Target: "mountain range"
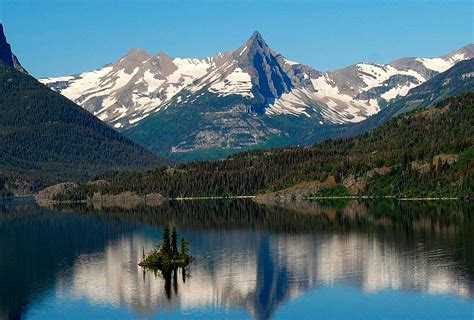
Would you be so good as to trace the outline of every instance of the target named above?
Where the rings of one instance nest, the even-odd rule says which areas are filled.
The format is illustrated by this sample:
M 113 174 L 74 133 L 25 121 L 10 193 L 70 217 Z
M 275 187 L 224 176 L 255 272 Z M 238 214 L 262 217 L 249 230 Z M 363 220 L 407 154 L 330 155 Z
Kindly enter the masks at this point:
M 75 102 L 131 139 L 156 153 L 178 160 L 187 160 L 217 158 L 246 149 L 312 143 L 330 137 L 335 127 L 363 121 L 378 113 L 396 100 L 407 95 L 410 90 L 446 71 L 460 61 L 474 58 L 474 45 L 470 44 L 441 57 L 431 58 L 403 58 L 387 64 L 359 63 L 336 71 L 321 72 L 311 67 L 288 59 L 270 48 L 259 33 L 255 32 L 245 43 L 236 50 L 218 53 L 207 58 L 173 58 L 162 52 L 152 55 L 143 50 L 133 49 L 116 62 L 95 70 L 69 76 L 39 79 L 44 84 Z

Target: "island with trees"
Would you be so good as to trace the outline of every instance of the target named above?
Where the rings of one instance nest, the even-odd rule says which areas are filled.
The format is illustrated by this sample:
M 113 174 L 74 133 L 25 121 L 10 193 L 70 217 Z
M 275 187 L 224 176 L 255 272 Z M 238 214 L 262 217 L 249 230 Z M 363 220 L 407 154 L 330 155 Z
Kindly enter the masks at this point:
M 180 247 L 178 250 L 178 235 L 175 227 L 174 226 L 171 233 L 169 226 L 165 226 L 163 230 L 163 239 L 161 244 L 147 254 L 143 253 L 143 259 L 139 264 L 139 266 L 150 269 L 162 271 L 163 274 L 167 273 L 178 268 L 184 268 L 190 264 L 193 259 L 189 252 L 189 241 L 182 236 L 180 243 Z

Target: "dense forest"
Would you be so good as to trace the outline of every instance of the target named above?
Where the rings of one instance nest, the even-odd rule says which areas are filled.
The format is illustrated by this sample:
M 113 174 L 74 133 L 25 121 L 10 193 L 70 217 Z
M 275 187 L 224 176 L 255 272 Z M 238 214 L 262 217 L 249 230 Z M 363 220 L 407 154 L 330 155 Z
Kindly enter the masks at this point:
M 343 180 L 349 177 L 364 180 L 364 187 L 356 193 L 365 195 L 410 197 L 419 196 L 451 196 L 455 197 L 474 194 L 474 93 L 468 93 L 457 97 L 448 98 L 430 107 L 409 112 L 394 118 L 378 128 L 355 137 L 329 140 L 314 146 L 243 152 L 220 161 L 196 162 L 160 168 L 143 173 L 134 172 L 112 171 L 96 177 L 108 182 L 94 185 L 84 185 L 56 199 L 61 200 L 75 200 L 84 199 L 98 191 L 105 193 L 118 193 L 124 191 L 133 191 L 140 194 L 155 192 L 170 197 L 207 196 L 252 195 L 283 189 L 304 181 L 322 181 L 332 176 L 340 190 Z
M 103 171 L 112 169 L 149 169 L 164 163 L 164 161 L 107 126 L 91 114 L 64 97 L 41 84 L 35 79 L 0 62 L 0 193 L 7 193 L 5 185 L 27 180 L 32 189 L 42 186 L 71 179 L 84 181 Z

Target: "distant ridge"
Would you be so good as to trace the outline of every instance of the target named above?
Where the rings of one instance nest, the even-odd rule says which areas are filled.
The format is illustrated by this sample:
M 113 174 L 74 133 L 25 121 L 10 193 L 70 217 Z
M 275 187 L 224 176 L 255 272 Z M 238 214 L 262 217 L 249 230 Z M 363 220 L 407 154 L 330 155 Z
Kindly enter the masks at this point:
M 350 136 L 374 129 L 395 116 L 413 110 L 423 108 L 447 98 L 463 94 L 469 92 L 474 92 L 474 59 L 468 59 L 460 62 L 417 87 L 410 90 L 406 96 L 397 98 L 387 107 L 377 114 L 359 123 L 355 124 L 349 125 L 346 130 L 341 130 L 339 135 Z

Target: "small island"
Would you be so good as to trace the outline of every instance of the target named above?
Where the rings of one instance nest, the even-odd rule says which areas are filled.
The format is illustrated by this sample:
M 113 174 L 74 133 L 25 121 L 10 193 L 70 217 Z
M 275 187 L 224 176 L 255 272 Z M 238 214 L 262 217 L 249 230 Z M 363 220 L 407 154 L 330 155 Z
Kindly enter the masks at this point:
M 146 254 L 143 251 L 143 260 L 138 265 L 145 268 L 162 271 L 164 274 L 181 267 L 184 268 L 190 264 L 193 259 L 189 252 L 189 241 L 182 237 L 181 239 L 180 248 L 178 251 L 178 235 L 175 227 L 173 227 L 171 234 L 169 226 L 165 226 L 163 230 L 163 242 L 150 252 Z

